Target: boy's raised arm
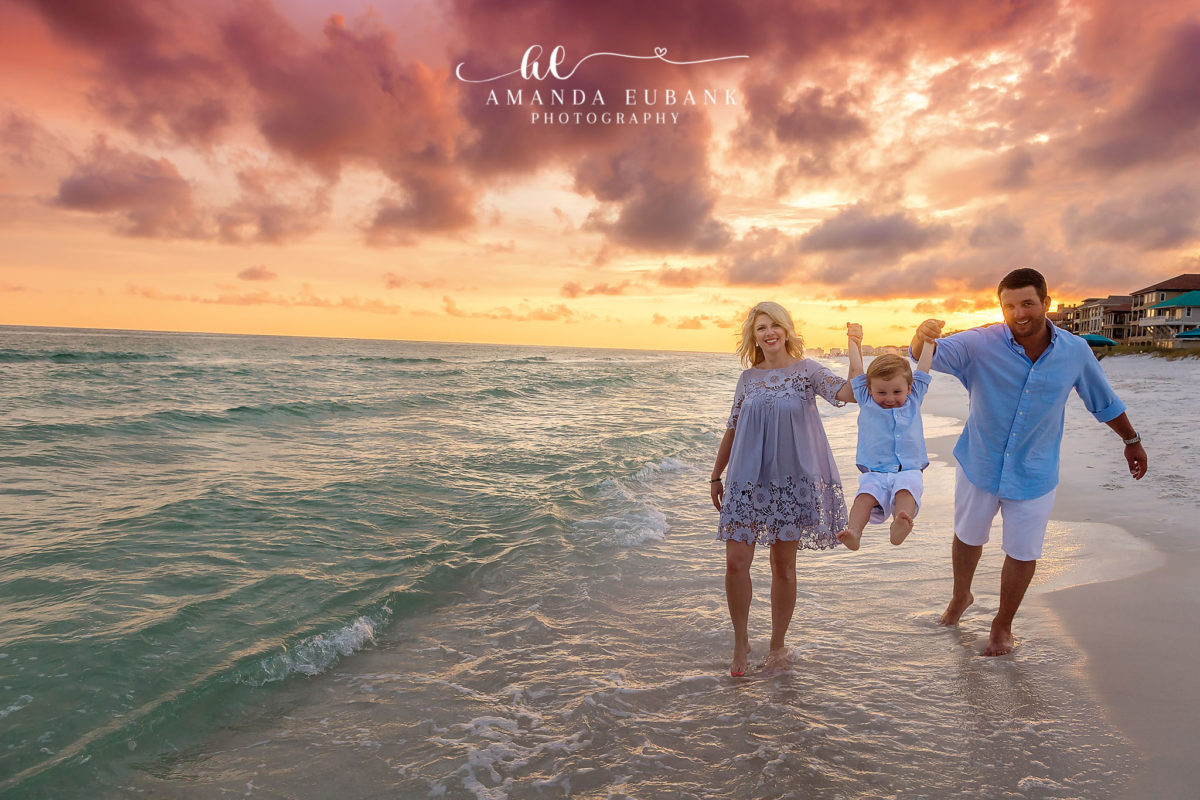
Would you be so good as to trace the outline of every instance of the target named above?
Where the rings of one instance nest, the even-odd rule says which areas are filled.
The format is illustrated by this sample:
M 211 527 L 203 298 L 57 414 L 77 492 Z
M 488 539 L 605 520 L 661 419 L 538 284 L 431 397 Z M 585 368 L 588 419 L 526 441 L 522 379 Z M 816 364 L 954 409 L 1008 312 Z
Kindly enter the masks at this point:
M 864 373 L 863 361 L 860 347 L 862 339 L 862 326 L 857 323 L 847 323 L 848 350 L 849 356 L 849 370 L 847 382 L 841 387 L 836 395 L 837 400 L 848 403 L 856 402 L 853 389 L 850 380 Z
M 849 366 L 849 372 L 848 377 L 851 379 L 864 373 L 864 368 L 861 347 L 863 333 L 861 325 L 857 323 L 847 323 Z
M 923 337 L 923 343 L 925 346 L 920 351 L 917 364 L 917 369 L 926 373 L 930 373 L 933 355 L 936 349 L 936 338 Z M 923 336 L 919 328 L 918 332 L 914 339 Z

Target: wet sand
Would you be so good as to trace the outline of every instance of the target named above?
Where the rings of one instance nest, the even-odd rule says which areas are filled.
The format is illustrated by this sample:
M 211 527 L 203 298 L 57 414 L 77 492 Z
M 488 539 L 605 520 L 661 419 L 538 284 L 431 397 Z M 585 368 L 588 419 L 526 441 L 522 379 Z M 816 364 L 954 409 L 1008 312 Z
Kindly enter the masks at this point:
M 1156 568 L 1116 580 L 1076 585 L 1037 598 L 1056 615 L 1086 658 L 1085 669 L 1093 691 L 1111 713 L 1111 720 L 1138 749 L 1143 762 L 1123 792 L 1126 798 L 1194 798 L 1200 779 L 1200 680 L 1196 675 L 1200 657 L 1200 636 L 1196 634 L 1200 610 L 1200 555 L 1197 551 L 1195 512 L 1187 503 L 1164 500 L 1124 475 L 1120 443 L 1108 442 L 1111 432 L 1101 425 L 1096 430 L 1111 447 L 1111 460 L 1088 465 L 1089 457 L 1064 448 L 1062 478 L 1055 508 L 1055 519 L 1118 525 L 1144 542 L 1151 542 L 1160 554 Z M 1110 480 L 1126 489 L 1108 492 L 1098 485 Z

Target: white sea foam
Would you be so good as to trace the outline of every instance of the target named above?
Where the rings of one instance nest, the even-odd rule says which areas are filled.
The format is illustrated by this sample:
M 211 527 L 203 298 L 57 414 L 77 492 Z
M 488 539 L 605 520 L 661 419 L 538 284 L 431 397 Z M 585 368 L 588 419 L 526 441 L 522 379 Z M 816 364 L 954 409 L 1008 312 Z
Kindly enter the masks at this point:
M 647 463 L 633 475 L 633 479 L 643 483 L 649 483 L 665 473 L 680 473 L 698 470 L 695 465 L 674 457 L 667 457 L 656 463 Z
M 4 719 L 14 712 L 18 711 L 32 703 L 34 699 L 32 695 L 21 695 L 16 701 L 5 708 L 0 709 L 0 719 Z
M 374 642 L 377 634 L 390 616 L 390 612 L 385 610 L 378 619 L 362 616 L 331 633 L 311 636 L 292 646 L 284 648 L 283 652 L 260 659 L 257 672 L 244 679 L 247 684 L 258 686 L 281 680 L 292 674 L 317 675 L 332 667 L 341 657 L 348 656 Z
M 651 498 L 631 490 L 622 481 L 610 478 L 603 481 L 598 487 L 597 494 L 601 515 L 577 520 L 572 525 L 573 531 L 594 535 L 604 542 L 624 547 L 636 546 L 648 541 L 663 541 L 670 526 L 663 512 L 656 508 Z M 639 480 L 637 476 L 645 472 L 648 477 L 650 468 L 659 469 L 658 465 L 647 465 L 632 479 Z

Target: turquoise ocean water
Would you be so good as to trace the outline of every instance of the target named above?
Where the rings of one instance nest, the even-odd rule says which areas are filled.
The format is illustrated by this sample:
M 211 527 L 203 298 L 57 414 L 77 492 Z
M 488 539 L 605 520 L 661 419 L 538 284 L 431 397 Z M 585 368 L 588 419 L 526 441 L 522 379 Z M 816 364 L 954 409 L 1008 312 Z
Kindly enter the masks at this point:
M 11 797 L 214 796 L 229 792 L 296 797 L 590 797 L 1111 796 L 1135 757 L 1078 682 L 1079 660 L 1050 621 L 1031 612 L 1025 634 L 1037 644 L 1021 661 L 974 658 L 995 598 L 980 597 L 973 623 L 951 632 L 932 624 L 948 582 L 950 471 L 943 460 L 930 467 L 924 516 L 910 546 L 889 548 L 880 534 L 859 553 L 802 554 L 792 675 L 736 683 L 725 677 L 729 635 L 707 478 L 740 367 L 731 355 L 6 327 L 0 334 L 0 792 Z M 821 409 L 851 494 L 854 409 Z M 759 558 L 752 632 L 756 655 L 766 654 L 765 552 Z M 926 414 L 930 437 L 957 430 L 953 419 Z M 962 399 L 942 380 L 946 402 Z

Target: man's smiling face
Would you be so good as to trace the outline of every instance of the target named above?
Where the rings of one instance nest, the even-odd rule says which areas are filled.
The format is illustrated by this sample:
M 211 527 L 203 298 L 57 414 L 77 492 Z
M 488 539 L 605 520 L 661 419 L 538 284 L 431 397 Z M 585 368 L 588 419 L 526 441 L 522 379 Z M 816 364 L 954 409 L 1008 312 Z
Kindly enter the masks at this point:
M 1045 319 L 1052 300 L 1048 295 L 1044 300 L 1038 296 L 1037 289 L 1031 285 L 1018 288 L 1001 290 L 999 297 L 1003 316 L 1015 338 L 1020 339 L 1040 333 L 1045 327 Z

